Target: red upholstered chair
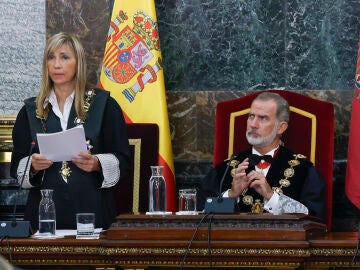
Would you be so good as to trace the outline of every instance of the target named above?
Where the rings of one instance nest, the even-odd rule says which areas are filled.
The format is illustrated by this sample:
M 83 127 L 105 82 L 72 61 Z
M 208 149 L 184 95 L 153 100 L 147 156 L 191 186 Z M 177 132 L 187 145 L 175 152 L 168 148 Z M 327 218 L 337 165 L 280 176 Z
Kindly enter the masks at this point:
M 157 124 L 136 123 L 132 124 L 127 124 L 129 141 L 131 154 L 131 169 L 128 176 L 120 180 L 116 187 L 115 196 L 118 214 L 133 213 L 144 213 L 148 211 L 148 196 L 149 180 L 151 176 L 151 170 L 149 166 L 158 165 L 159 133 L 159 129 Z
M 269 90 L 278 93 L 286 99 L 290 106 L 290 124 L 282 139 L 284 145 L 296 152 L 307 156 L 315 165 L 320 172 L 326 184 L 326 205 L 327 209 L 326 218 L 326 224 L 329 231 L 331 229 L 332 215 L 332 197 L 333 175 L 334 122 L 334 111 L 333 104 L 328 102 L 318 100 L 295 92 L 282 90 Z M 214 155 L 213 166 L 237 153 L 250 147 L 246 139 L 245 135 L 247 116 L 250 109 L 251 102 L 262 90 L 246 96 L 231 100 L 217 103 L 216 114 L 214 145 Z

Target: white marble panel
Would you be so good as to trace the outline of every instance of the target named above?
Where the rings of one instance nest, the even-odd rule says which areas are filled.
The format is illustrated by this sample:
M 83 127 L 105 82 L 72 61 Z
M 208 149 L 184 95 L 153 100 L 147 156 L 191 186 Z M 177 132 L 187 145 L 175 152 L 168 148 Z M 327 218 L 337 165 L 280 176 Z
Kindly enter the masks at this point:
M 25 98 L 36 95 L 40 85 L 42 57 L 46 36 L 46 31 L 45 0 L 0 0 L 0 53 L 1 57 L 0 68 L 0 115 L 16 115 L 18 111 L 21 107 Z

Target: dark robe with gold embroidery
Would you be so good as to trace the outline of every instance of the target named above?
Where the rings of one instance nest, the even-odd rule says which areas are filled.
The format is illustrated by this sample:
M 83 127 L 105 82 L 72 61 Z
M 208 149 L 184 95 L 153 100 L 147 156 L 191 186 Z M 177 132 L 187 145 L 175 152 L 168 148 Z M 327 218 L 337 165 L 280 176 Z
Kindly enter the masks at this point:
M 96 227 L 108 228 L 115 219 L 116 214 L 113 188 L 101 188 L 103 180 L 102 172 L 86 172 L 78 168 L 70 161 L 68 161 L 71 173 L 66 182 L 62 178 L 59 172 L 63 162 L 54 162 L 51 167 L 43 171 L 38 172 L 30 181 L 34 188 L 30 189 L 25 211 L 25 220 L 30 220 L 33 229 L 38 229 L 38 208 L 41 197 L 40 189 L 54 189 L 53 197 L 56 209 L 56 229 L 76 229 L 75 214 L 79 212 L 95 212 Z M 108 91 L 96 90 L 84 125 L 86 140 L 90 140 L 92 154 L 113 154 L 119 160 L 120 178 L 128 173 L 130 161 L 130 155 L 126 125 L 124 119 L 121 108 L 114 99 L 110 96 Z M 35 97 L 26 100 L 17 117 L 13 132 L 13 141 L 14 145 L 11 164 L 11 176 L 17 178 L 17 169 L 21 159 L 28 156 L 31 142 L 36 140 L 36 133 L 52 133 L 62 131 L 60 120 L 51 110 L 45 124 L 45 130 L 43 130 L 41 122 L 36 116 Z M 73 105 L 68 120 L 67 130 L 75 126 L 76 111 Z M 33 152 L 40 153 L 36 145 Z
M 319 217 L 320 219 L 324 219 L 325 211 L 325 185 L 323 180 L 318 171 L 308 159 L 304 158 L 298 158 L 299 165 L 293 166 L 294 171 L 294 175 L 288 178 L 290 186 L 282 188 L 284 194 L 301 203 L 307 207 L 310 215 Z M 215 197 L 219 195 L 220 181 L 227 167 L 227 161 L 223 161 L 210 171 L 201 182 L 198 199 L 198 209 L 203 209 L 206 197 Z M 284 147 L 280 146 L 279 150 L 273 160 L 266 176 L 267 181 L 271 187 L 280 187 L 279 180 L 285 179 L 284 172 L 287 168 L 290 168 L 289 161 L 295 159 L 292 151 Z M 223 182 L 222 191 L 223 192 L 231 188 L 232 178 L 230 174 L 231 166 Z M 251 205 L 245 205 L 242 201 L 242 195 L 237 206 L 240 212 L 251 212 Z M 236 159 L 241 162 L 252 153 L 251 148 L 245 151 L 238 153 Z M 255 190 L 249 188 L 246 194 L 252 196 L 254 200 L 259 199 L 262 203 L 263 199 Z

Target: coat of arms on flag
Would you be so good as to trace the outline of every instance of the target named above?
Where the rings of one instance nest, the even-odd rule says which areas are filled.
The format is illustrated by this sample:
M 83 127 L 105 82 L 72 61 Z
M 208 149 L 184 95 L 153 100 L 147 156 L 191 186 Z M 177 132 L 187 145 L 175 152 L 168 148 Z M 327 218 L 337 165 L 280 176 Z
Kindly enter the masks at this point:
M 139 9 L 133 16 L 133 25 L 132 29 L 128 24 L 121 25 L 129 18 L 122 9 L 116 18 L 110 24 L 110 29 L 108 35 L 108 46 L 105 52 L 103 65 L 104 73 L 111 81 L 121 84 L 129 82 L 132 78 L 136 76 L 137 80 L 133 85 L 122 90 L 128 101 L 132 102 L 138 92 L 143 90 L 146 83 L 152 83 L 156 81 L 157 77 L 156 73 L 161 69 L 161 58 L 156 59 L 150 50 L 160 50 L 160 42 L 159 42 L 157 25 L 152 18 Z
M 99 85 L 103 89 L 108 90 L 121 107 L 126 123 L 156 123 L 159 128 L 159 151 L 158 160 L 153 163 L 164 167 L 163 174 L 166 180 L 167 200 L 167 211 L 176 211 L 176 188 L 174 166 L 169 121 L 167 107 L 164 75 L 163 70 L 158 27 L 154 0 L 138 0 L 132 1 L 114 0 L 109 31 L 107 37 Z

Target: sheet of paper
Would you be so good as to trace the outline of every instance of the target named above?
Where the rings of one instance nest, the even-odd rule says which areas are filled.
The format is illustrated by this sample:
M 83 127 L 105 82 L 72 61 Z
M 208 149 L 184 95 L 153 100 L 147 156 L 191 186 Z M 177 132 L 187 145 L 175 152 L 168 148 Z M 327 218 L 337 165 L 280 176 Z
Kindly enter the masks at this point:
M 52 239 L 63 238 L 66 236 L 75 236 L 77 235 L 77 231 L 75 230 L 56 230 L 55 235 L 51 236 L 41 236 L 38 231 L 34 234 L 30 237 L 32 238 L 39 239 Z M 95 228 L 94 235 L 95 236 L 91 238 L 94 239 L 99 239 L 100 235 L 101 232 L 103 231 L 102 228 Z
M 45 156 L 48 159 L 54 162 L 63 161 L 68 161 L 75 157 L 77 157 L 79 152 L 87 152 L 87 148 L 85 134 L 82 124 L 73 128 L 59 132 L 55 133 L 38 133 L 37 137 L 40 154 Z

